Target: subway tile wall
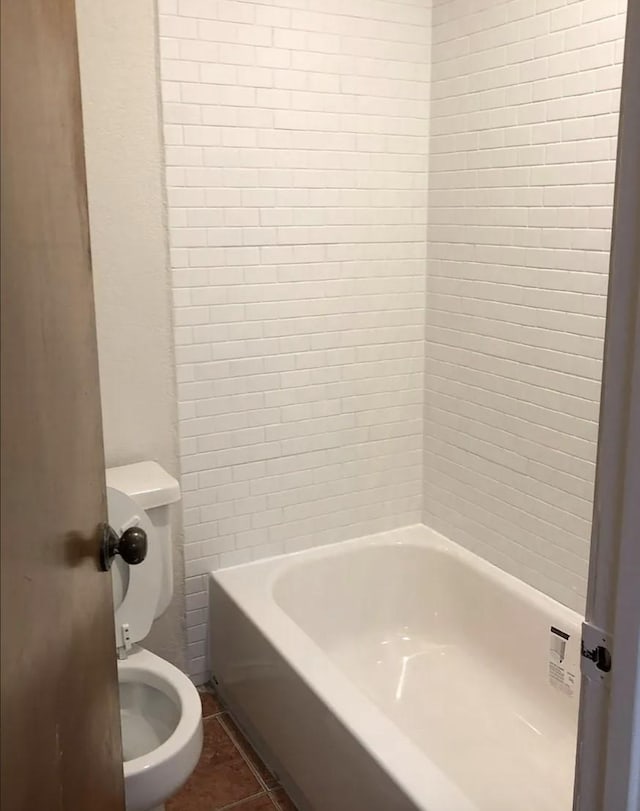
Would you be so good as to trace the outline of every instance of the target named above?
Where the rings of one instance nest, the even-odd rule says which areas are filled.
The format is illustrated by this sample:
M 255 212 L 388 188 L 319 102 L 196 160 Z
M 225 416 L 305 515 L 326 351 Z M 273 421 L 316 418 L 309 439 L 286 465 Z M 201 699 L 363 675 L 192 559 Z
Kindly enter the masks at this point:
M 206 573 L 210 569 L 417 522 L 421 519 L 424 374 L 424 317 L 431 3 L 425 0 L 264 0 L 159 0 L 159 31 L 180 418 L 190 673 L 196 682 L 205 679 Z
M 424 522 L 574 609 L 584 610 L 595 458 L 625 9 L 623 0 L 509 0 L 435 0 L 433 9 L 426 358 Z

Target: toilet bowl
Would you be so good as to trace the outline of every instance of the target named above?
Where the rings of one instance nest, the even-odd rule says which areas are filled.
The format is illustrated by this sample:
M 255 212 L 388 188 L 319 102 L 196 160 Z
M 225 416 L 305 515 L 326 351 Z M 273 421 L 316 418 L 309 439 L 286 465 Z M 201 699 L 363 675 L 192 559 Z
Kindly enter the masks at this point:
M 196 692 L 197 703 L 193 701 L 194 686 L 185 675 L 171 664 L 142 648 L 135 647 L 126 660 L 118 661 L 118 671 L 126 801 L 127 811 L 145 811 L 159 806 L 184 784 L 197 764 L 202 748 L 202 729 L 200 700 Z
M 116 639 L 126 807 L 127 811 L 158 811 L 164 802 L 179 790 L 196 766 L 202 749 L 202 726 L 200 697 L 194 685 L 178 668 L 137 644 L 147 636 L 155 619 L 166 610 L 173 592 L 170 505 L 178 500 L 180 495 L 178 483 L 155 462 L 145 462 L 107 470 L 107 493 L 109 521 L 119 536 L 131 526 L 140 526 L 147 535 L 147 557 L 140 563 L 131 567 L 117 556 L 112 569 Z

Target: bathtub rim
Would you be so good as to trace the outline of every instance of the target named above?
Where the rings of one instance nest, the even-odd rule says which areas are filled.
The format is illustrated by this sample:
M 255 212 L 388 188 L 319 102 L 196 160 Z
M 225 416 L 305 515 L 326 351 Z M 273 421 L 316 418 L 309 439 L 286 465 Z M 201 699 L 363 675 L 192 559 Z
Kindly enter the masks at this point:
M 520 595 L 537 608 L 565 614 L 568 624 L 580 626 L 585 619 L 579 613 L 470 550 L 423 524 L 415 524 L 343 541 L 334 542 L 291 552 L 257 559 L 210 571 L 209 576 L 224 586 L 226 591 L 242 586 L 241 580 L 252 576 L 251 572 L 263 568 L 268 570 L 268 576 L 260 582 L 271 593 L 273 601 L 286 615 L 273 596 L 273 588 L 286 569 L 290 570 L 308 561 L 332 557 L 339 557 L 351 549 L 363 547 L 372 548 L 390 546 L 404 546 L 429 547 L 461 561 L 493 581 L 497 581 L 504 590 Z

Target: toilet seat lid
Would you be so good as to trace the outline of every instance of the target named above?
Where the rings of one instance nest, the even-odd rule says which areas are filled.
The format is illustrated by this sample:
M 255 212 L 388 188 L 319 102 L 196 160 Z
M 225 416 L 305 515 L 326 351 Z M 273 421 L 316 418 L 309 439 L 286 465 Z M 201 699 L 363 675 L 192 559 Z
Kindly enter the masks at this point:
M 125 647 L 125 635 L 131 643 L 143 640 L 148 634 L 154 621 L 161 587 L 161 551 L 155 537 L 155 530 L 145 511 L 136 501 L 126 494 L 112 487 L 107 487 L 107 496 L 109 523 L 119 537 L 130 526 L 140 526 L 147 534 L 148 542 L 146 559 L 141 563 L 130 566 L 118 555 L 114 558 L 111 570 L 114 607 L 116 642 L 117 647 Z

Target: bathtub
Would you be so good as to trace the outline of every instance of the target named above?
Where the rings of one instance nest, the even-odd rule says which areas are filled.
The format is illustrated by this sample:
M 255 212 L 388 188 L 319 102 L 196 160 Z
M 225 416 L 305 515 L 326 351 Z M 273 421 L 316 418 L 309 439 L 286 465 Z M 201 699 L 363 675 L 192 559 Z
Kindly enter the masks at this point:
M 425 527 L 416 526 L 211 573 L 210 580 L 210 662 L 218 690 L 265 761 L 280 778 L 301 811 L 567 811 L 571 810 L 578 707 L 580 616 Z

